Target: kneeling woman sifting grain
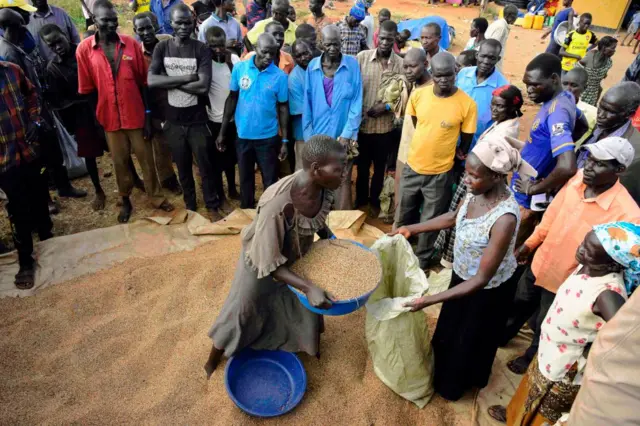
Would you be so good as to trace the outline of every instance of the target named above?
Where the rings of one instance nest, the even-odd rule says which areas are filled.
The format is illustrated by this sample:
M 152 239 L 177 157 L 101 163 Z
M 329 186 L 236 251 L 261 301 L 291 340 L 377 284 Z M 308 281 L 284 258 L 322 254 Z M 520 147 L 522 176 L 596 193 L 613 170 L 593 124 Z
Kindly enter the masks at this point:
M 424 232 L 436 231 L 456 226 L 452 280 L 448 290 L 435 295 L 418 298 L 404 305 L 415 311 L 437 303 L 443 303 L 432 342 L 435 356 L 434 381 L 434 390 L 447 400 L 458 400 L 470 387 L 486 387 L 498 345 L 498 330 L 503 329 L 506 319 L 506 310 L 517 281 L 513 276 L 517 266 L 514 251 L 515 240 L 520 220 L 519 207 L 513 195 L 505 183 L 505 175 L 515 171 L 534 177 L 538 175 L 532 167 L 521 159 L 518 149 L 510 145 L 502 135 L 487 139 L 476 146 L 466 160 L 464 182 L 468 191 L 457 210 L 440 216 L 423 223 L 400 228 L 394 231 L 407 237 Z
M 331 306 L 327 292 L 290 271 L 289 266 L 307 252 L 311 246 L 316 233 L 322 238 L 330 238 L 333 234 L 325 224 L 334 198 L 334 190 L 338 188 L 345 177 L 346 153 L 342 145 L 334 139 L 323 135 L 313 136 L 305 145 L 303 153 L 303 169 L 281 180 L 267 189 L 259 200 L 255 221 L 241 232 L 243 246 L 230 292 L 218 316 L 209 333 L 213 343 L 209 358 L 204 367 L 208 377 L 213 373 L 223 354 L 228 357 L 245 348 L 304 352 L 317 356 L 319 348 L 319 336 L 323 329 L 322 317 L 306 309 L 298 300 L 296 295 L 284 284 L 288 284 L 305 293 L 312 306 L 325 309 Z

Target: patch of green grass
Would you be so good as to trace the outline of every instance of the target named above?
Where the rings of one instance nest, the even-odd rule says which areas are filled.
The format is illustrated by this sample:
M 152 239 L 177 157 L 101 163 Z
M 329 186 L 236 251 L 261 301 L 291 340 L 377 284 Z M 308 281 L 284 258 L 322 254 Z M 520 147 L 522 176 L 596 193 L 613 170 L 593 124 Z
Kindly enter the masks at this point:
M 80 0 L 51 0 L 51 4 L 63 9 L 70 15 L 80 34 L 85 31 L 85 21 Z M 132 19 L 134 15 L 128 6 L 128 1 L 122 3 L 114 2 L 119 18 L 120 30 L 127 34 L 132 34 Z
M 50 3 L 55 6 L 59 7 L 65 10 L 71 17 L 75 25 L 80 28 L 84 30 L 85 19 L 82 12 L 82 8 L 81 4 L 79 0 L 52 0 Z

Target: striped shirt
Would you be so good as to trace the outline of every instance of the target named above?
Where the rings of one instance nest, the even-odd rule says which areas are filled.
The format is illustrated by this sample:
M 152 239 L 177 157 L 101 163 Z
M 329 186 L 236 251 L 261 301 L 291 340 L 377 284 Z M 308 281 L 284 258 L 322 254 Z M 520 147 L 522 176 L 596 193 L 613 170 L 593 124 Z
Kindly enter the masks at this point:
M 359 25 L 353 29 L 344 20 L 337 24 L 341 33 L 341 52 L 346 55 L 355 56 L 360 52 L 368 49 L 366 31 L 363 26 Z
M 403 59 L 392 51 L 386 70 L 383 70 L 382 64 L 376 55 L 377 49 L 360 52 L 357 56 L 362 78 L 363 90 L 363 118 L 360 129 L 361 132 L 367 134 L 381 134 L 390 132 L 393 128 L 395 114 L 389 111 L 376 118 L 369 117 L 367 113 L 369 109 L 379 102 L 377 94 L 381 85 L 383 72 L 390 72 L 394 74 L 399 74 L 403 73 Z

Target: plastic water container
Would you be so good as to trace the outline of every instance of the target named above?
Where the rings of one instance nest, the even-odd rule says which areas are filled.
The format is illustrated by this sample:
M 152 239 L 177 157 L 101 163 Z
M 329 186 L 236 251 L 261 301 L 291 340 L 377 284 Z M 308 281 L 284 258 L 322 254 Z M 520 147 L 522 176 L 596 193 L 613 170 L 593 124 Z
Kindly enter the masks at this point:
M 534 16 L 533 25 L 533 29 L 538 30 L 539 30 L 543 29 L 544 23 L 544 16 L 540 15 L 536 15 Z
M 533 25 L 534 19 L 534 15 L 528 14 L 527 13 L 524 17 L 523 23 L 522 27 L 525 29 L 531 29 Z

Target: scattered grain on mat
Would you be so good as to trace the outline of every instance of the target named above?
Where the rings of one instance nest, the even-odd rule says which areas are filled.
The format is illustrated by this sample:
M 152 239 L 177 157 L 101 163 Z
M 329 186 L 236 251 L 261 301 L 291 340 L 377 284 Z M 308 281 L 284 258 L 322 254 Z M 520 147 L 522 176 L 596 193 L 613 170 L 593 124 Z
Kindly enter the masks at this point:
M 422 411 L 383 385 L 373 372 L 364 334 L 365 309 L 340 317 L 325 317 L 325 332 L 320 338 L 321 359 L 301 354 L 308 378 L 308 388 L 302 403 L 292 412 L 276 419 L 254 419 L 241 412 L 226 395 L 224 384 L 224 362 L 208 382 L 202 368 L 211 347 L 207 332 L 227 297 L 241 249 L 240 236 L 232 236 L 203 245 L 192 251 L 145 259 L 131 259 L 110 269 L 47 288 L 31 297 L 0 299 L 0 378 L 0 418 L 3 424 L 179 424 L 225 426 L 283 426 L 345 424 L 357 426 L 410 425 L 454 426 L 468 424 L 470 408 L 462 413 L 437 396 Z
M 375 288 L 381 277 L 381 270 L 380 263 L 376 255 L 347 241 L 335 240 L 321 240 L 314 243 L 309 251 L 291 267 L 292 271 L 327 291 L 339 300 L 343 300 L 358 297 Z

